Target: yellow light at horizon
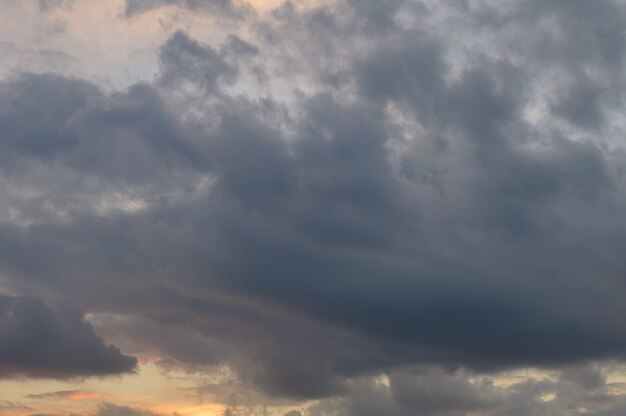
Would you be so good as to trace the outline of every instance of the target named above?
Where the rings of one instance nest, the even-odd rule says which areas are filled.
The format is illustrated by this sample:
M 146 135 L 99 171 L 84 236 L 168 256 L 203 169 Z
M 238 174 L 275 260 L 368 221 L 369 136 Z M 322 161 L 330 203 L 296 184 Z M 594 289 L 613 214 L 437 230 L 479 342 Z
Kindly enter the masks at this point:
M 168 405 L 153 407 L 152 410 L 157 413 L 167 415 L 177 414 L 181 416 L 217 416 L 223 414 L 224 406 L 215 404 L 208 404 L 190 405 L 187 403 L 176 403 Z
M 52 380 L 0 380 L 0 401 L 24 404 L 36 411 L 16 412 L 15 415 L 38 413 L 88 413 L 96 408 L 102 402 L 108 402 L 118 405 L 157 411 L 163 408 L 163 414 L 171 414 L 176 412 L 184 416 L 193 414 L 184 412 L 185 408 L 193 409 L 195 404 L 187 396 L 186 391 L 194 386 L 182 380 L 176 380 L 168 378 L 153 364 L 147 364 L 141 366 L 137 374 L 105 378 L 91 378 L 83 380 L 58 381 Z M 77 393 L 60 399 L 48 398 L 44 395 L 59 391 L 77 391 Z M 33 398 L 28 395 L 40 395 L 42 398 Z M 209 408 L 216 405 L 211 404 L 204 407 Z

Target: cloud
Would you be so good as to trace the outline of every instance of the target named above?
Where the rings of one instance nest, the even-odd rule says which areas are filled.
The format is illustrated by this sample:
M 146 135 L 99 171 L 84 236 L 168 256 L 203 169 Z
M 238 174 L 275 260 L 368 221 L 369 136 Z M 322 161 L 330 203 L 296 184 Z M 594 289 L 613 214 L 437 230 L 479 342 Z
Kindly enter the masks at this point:
M 33 410 L 33 409 L 23 404 L 4 400 L 0 400 L 0 414 L 13 414 L 16 412 L 28 412 Z
M 503 415 L 512 414 L 546 416 L 556 414 L 570 414 L 580 416 L 587 414 L 617 414 L 622 407 L 623 395 L 612 396 L 609 392 L 610 388 L 607 384 L 601 383 L 590 388 L 569 379 L 568 375 L 562 373 L 551 377 L 532 377 L 516 382 L 500 385 L 494 383 L 492 379 L 479 377 L 475 374 L 467 373 L 462 370 L 443 370 L 439 368 L 423 367 L 394 371 L 384 380 L 378 379 L 360 380 L 352 384 L 349 394 L 342 398 L 322 401 L 306 409 L 309 416 L 318 416 L 334 414 L 345 416 L 359 415 L 363 416 L 384 414 L 396 416 L 412 415 L 417 413 L 425 415 L 453 415 L 466 414 L 489 415 Z M 597 371 L 589 367 L 575 367 L 567 371 L 591 373 Z
M 157 414 L 147 410 L 129 407 L 125 406 L 121 406 L 110 403 L 103 403 L 95 414 L 95 416 L 153 416 L 157 415 Z
M 221 13 L 228 12 L 232 12 L 234 8 L 233 2 L 229 0 L 149 0 L 126 0 L 124 12 L 127 17 L 132 17 L 150 10 L 166 6 L 173 6 L 190 9 L 192 11 L 208 11 Z
M 0 123 L 4 132 L 10 132 L 1 143 L 7 150 L 30 156 L 45 156 L 57 153 L 71 145 L 73 139 L 72 132 L 63 125 L 71 114 L 78 108 L 85 105 L 88 97 L 97 93 L 97 89 L 88 83 L 56 76 L 23 76 L 10 83 L 3 83 L 3 95 L 14 99 L 10 107 L 5 107 Z M 33 117 L 41 121 L 41 125 L 32 124 Z M 50 114 L 44 114 L 45 108 L 49 108 Z
M 98 393 L 88 391 L 74 390 L 69 391 L 59 391 L 47 393 L 35 394 L 30 394 L 26 395 L 26 398 L 38 400 L 69 400 L 73 401 L 88 400 L 100 399 L 104 397 L 103 395 Z
M 621 398 L 609 396 L 604 373 L 584 367 L 591 362 L 619 362 L 626 357 L 626 327 L 615 317 L 624 314 L 624 148 L 620 141 L 624 11 L 613 1 L 598 1 L 594 8 L 579 2 L 472 2 L 468 3 L 343 1 L 300 9 L 289 3 L 247 22 L 247 30 L 217 39 L 200 39 L 187 31 L 176 31 L 159 49 L 160 71 L 152 81 L 143 81 L 120 91 L 108 91 L 88 81 L 51 74 L 24 73 L 0 82 L 1 175 L 0 268 L 6 288 L 54 299 L 78 299 L 90 313 L 95 328 L 125 350 L 159 356 L 168 366 L 199 372 L 224 366 L 234 374 L 234 389 L 207 382 L 196 390 L 209 396 L 228 396 L 228 391 L 252 390 L 250 402 L 321 400 L 309 414 L 553 414 L 587 408 L 600 412 L 621 408 Z M 559 373 L 558 381 L 532 380 L 500 388 L 489 377 L 529 366 Z M 105 347 L 81 317 L 75 319 L 99 352 L 129 370 L 133 360 Z M 175 2 L 126 2 L 128 16 L 171 3 L 195 11 L 213 3 Z M 11 356 L 6 363 L 27 363 Z
M 71 413 L 59 414 L 41 413 L 30 415 L 33 416 L 158 416 L 159 414 L 144 409 L 120 405 L 107 402 L 102 402 L 93 413 Z
M 3 341 L 0 345 L 0 378 L 30 377 L 45 378 L 62 378 L 113 375 L 132 371 L 136 365 L 136 359 L 124 355 L 114 346 L 106 346 L 101 338 L 96 335 L 90 325 L 84 321 L 82 316 L 73 311 L 54 312 L 39 299 L 9 296 L 0 296 L 0 330 Z
M 235 69 L 229 65 L 219 53 L 208 46 L 201 45 L 196 41 L 190 38 L 183 31 L 179 31 L 170 37 L 160 50 L 161 71 L 159 81 L 166 86 L 175 86 L 187 82 L 208 92 L 215 92 L 218 86 L 218 80 L 232 78 L 235 74 Z M 240 48 L 245 48 L 245 44 L 239 44 Z
M 58 8 L 62 8 L 66 10 L 71 10 L 74 0 L 37 0 L 40 11 L 44 12 Z

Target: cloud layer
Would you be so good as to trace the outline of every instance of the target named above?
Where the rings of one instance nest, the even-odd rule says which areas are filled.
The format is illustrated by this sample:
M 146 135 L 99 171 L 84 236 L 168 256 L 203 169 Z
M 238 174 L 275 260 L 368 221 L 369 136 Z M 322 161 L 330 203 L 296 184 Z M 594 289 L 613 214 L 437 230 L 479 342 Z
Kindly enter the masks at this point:
M 626 356 L 624 260 L 626 241 L 623 123 L 624 8 L 620 1 L 514 1 L 498 2 L 336 1 L 302 9 L 289 1 L 267 14 L 244 12 L 227 2 L 127 1 L 120 19 L 137 19 L 164 5 L 237 19 L 223 40 L 200 39 L 183 30 L 173 30 L 159 50 L 159 71 L 153 78 L 113 92 L 91 81 L 50 73 L 22 72 L 0 80 L 0 283 L 11 291 L 76 302 L 89 312 L 94 326 L 128 353 L 160 355 L 165 365 L 194 372 L 227 367 L 239 387 L 269 401 L 322 400 L 306 411 L 311 415 L 422 414 L 580 414 L 585 409 L 611 415 L 625 405 L 620 395 L 612 396 L 602 370 L 589 370 L 589 363 L 621 362 Z M 64 377 L 132 370 L 136 361 L 105 345 L 79 315 L 67 318 L 73 335 L 66 343 L 66 324 L 41 302 L 7 297 L 6 320 L 30 333 L 46 318 L 50 343 L 86 352 L 83 361 L 33 361 L 39 350 L 14 345 L 25 356 L 0 352 L 5 374 Z M 530 366 L 559 374 L 551 381 L 529 381 L 501 389 L 483 377 Z M 222 385 L 209 383 L 197 389 L 230 406 L 220 394 Z M 59 2 L 39 2 L 43 10 Z

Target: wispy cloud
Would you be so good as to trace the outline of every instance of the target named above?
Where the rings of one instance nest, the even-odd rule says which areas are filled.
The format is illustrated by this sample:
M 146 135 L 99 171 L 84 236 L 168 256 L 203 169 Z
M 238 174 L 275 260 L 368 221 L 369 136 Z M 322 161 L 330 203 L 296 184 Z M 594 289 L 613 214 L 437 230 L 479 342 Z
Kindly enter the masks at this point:
M 72 401 L 93 400 L 103 399 L 105 396 L 102 394 L 94 392 L 77 390 L 70 390 L 66 391 L 60 391 L 45 393 L 33 394 L 29 394 L 25 397 L 29 399 L 40 400 L 68 400 Z

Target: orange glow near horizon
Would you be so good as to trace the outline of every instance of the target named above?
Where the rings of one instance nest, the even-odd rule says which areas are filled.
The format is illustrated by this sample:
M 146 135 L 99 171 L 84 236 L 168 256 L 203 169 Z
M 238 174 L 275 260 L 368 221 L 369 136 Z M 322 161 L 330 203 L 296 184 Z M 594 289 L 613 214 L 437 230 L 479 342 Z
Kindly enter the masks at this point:
M 223 402 L 216 402 L 198 395 L 195 390 L 202 381 L 193 375 L 185 378 L 179 374 L 174 376 L 166 374 L 155 363 L 141 365 L 137 373 L 116 377 L 64 381 L 46 380 L 0 380 L 0 415 L 5 416 L 25 416 L 37 414 L 62 415 L 95 415 L 104 403 L 135 409 L 161 416 L 222 416 L 228 406 Z M 295 407 L 275 404 L 267 408 L 267 416 L 282 416 Z M 314 402 L 301 403 L 302 409 Z M 239 409 L 236 405 L 231 409 Z
M 147 410 L 158 414 L 169 415 L 176 413 L 182 416 L 194 416 L 199 406 L 188 392 L 194 387 L 193 383 L 184 380 L 170 378 L 153 364 L 141 365 L 136 374 L 115 377 L 64 381 L 46 380 L 0 380 L 0 412 L 4 402 L 13 404 L 14 408 L 2 411 L 2 416 L 24 416 L 37 413 L 60 414 L 76 413 L 92 415 L 103 402 L 108 402 L 121 406 Z M 211 403 L 202 405 L 205 415 L 219 414 L 223 407 Z
M 80 391 L 76 391 L 71 393 L 67 395 L 67 400 L 80 401 L 87 400 L 104 399 L 105 397 L 103 394 L 91 392 Z

